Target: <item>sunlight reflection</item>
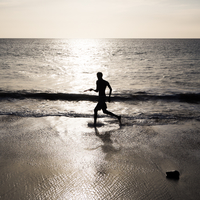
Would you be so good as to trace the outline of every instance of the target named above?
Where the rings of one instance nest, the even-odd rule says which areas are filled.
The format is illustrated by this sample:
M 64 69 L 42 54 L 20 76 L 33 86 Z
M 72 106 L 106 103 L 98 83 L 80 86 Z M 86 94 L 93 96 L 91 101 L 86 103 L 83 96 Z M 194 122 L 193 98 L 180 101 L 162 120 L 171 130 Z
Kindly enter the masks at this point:
M 106 71 L 107 68 L 101 64 L 100 59 L 101 61 L 103 49 L 101 45 L 101 40 L 93 39 L 75 39 L 69 41 L 70 57 L 70 64 L 71 62 L 73 67 L 70 67 L 69 72 L 68 74 L 72 76 L 72 80 L 70 84 L 71 87 L 74 88 L 75 92 L 81 92 L 86 89 L 93 86 L 96 80 L 96 76 L 93 75 L 97 73 L 97 72 L 101 70 Z
M 98 56 L 100 51 L 99 50 L 100 44 L 100 40 L 88 39 L 77 39 L 75 40 L 70 40 L 69 47 L 72 54 L 76 59 L 74 62 L 75 64 L 82 65 L 84 64 L 95 60 L 96 56 Z
M 55 148 L 55 154 L 51 155 L 54 163 L 53 168 L 55 175 L 51 180 L 53 191 L 60 191 L 59 196 L 60 194 L 61 199 L 104 199 L 103 197 L 110 195 L 110 190 L 107 189 L 108 186 L 112 185 L 112 181 L 121 178 L 112 167 L 114 163 L 114 158 L 121 150 L 121 145 L 117 142 L 117 138 L 113 136 L 115 132 L 119 127 L 110 123 L 109 121 L 103 123 L 104 125 L 95 129 L 95 128 L 89 125 L 93 121 L 88 118 L 78 118 L 56 117 L 48 117 L 47 119 L 50 123 L 50 127 L 54 127 L 56 131 L 55 137 L 52 138 L 52 147 L 45 150 L 48 152 L 53 153 L 52 148 Z
M 107 177 L 111 177 L 110 176 L 109 162 L 112 161 L 112 156 L 120 150 L 119 144 L 111 139 L 111 134 L 113 130 L 109 132 L 103 133 L 101 127 L 98 130 L 88 126 L 88 118 L 70 119 L 64 119 L 63 124 L 67 129 L 67 136 L 70 141 L 68 144 L 69 149 L 68 156 L 71 160 L 72 179 L 75 184 L 71 186 L 73 192 L 73 196 L 77 199 L 84 199 L 84 195 L 88 199 L 93 199 L 97 195 L 104 196 L 108 195 L 106 188 L 107 184 Z M 102 189 L 96 186 L 103 182 L 104 183 Z

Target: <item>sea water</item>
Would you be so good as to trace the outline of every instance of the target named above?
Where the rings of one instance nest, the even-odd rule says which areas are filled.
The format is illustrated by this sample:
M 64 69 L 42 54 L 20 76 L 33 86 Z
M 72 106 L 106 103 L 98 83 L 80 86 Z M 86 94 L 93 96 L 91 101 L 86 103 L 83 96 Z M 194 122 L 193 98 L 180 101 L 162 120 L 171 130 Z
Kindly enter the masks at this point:
M 0 115 L 14 115 L 28 117 L 59 116 L 73 117 L 93 117 L 93 110 L 97 101 L 95 92 L 84 92 L 84 90 L 91 88 L 96 88 L 96 72 L 103 72 L 103 78 L 109 82 L 112 88 L 112 96 L 111 103 L 108 104 L 108 109 L 116 114 L 121 115 L 124 122 L 128 125 L 139 124 L 176 123 L 176 121 L 191 119 L 200 120 L 200 39 L 0 39 Z M 103 113 L 99 113 L 99 117 L 104 117 Z
M 200 148 L 199 144 L 200 116 L 200 40 L 170 39 L 66 39 L 0 39 L 0 116 L 0 178 L 1 182 L 0 199 L 123 199 L 192 199 L 196 200 L 199 196 L 199 182 Z M 83 91 L 96 86 L 96 74 L 100 70 L 103 74 L 103 78 L 108 81 L 113 88 L 111 102 L 107 104 L 108 110 L 122 116 L 122 126 L 118 126 L 118 120 L 99 112 L 97 128 L 93 128 L 93 111 L 97 101 L 97 93 Z M 180 181 L 166 180 L 166 173 L 170 170 L 178 170 L 180 174 Z

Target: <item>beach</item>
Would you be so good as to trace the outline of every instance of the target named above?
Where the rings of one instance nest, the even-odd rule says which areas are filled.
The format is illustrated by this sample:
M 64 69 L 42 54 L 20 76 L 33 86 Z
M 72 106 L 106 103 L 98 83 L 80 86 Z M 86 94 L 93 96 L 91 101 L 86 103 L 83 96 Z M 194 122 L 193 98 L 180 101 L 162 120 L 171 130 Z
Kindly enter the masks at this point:
M 78 199 L 143 199 L 147 200 L 156 199 L 168 199 L 195 200 L 199 198 L 200 194 L 199 190 L 200 178 L 199 168 L 200 162 L 200 124 L 198 120 L 183 120 L 178 123 L 161 125 L 128 125 L 122 117 L 122 126 L 119 126 L 116 120 L 105 116 L 99 119 L 96 129 L 92 126 L 93 118 L 83 118 L 79 117 L 71 118 L 62 116 L 34 117 L 23 117 L 8 115 L 2 115 L 0 118 L 0 170 L 0 199 L 4 200 L 43 199 Z M 180 178 L 177 180 L 166 178 L 166 171 L 177 170 L 180 172 Z

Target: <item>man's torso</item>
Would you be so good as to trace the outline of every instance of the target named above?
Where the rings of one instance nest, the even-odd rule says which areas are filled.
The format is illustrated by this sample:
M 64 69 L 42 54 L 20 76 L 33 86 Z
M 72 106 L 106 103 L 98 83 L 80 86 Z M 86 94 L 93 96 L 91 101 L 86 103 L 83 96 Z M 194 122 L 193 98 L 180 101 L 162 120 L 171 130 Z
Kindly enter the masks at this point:
M 103 80 L 97 80 L 97 87 L 99 92 L 99 96 L 106 96 L 105 93 L 106 87 L 107 87 L 109 83 L 106 81 L 102 79 Z

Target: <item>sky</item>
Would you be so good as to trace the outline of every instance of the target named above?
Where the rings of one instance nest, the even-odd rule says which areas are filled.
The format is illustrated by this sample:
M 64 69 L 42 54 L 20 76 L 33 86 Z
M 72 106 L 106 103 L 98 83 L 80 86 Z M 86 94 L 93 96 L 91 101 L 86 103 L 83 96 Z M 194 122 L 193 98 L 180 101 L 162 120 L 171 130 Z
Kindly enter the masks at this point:
M 0 38 L 200 38 L 200 0 L 0 0 Z

